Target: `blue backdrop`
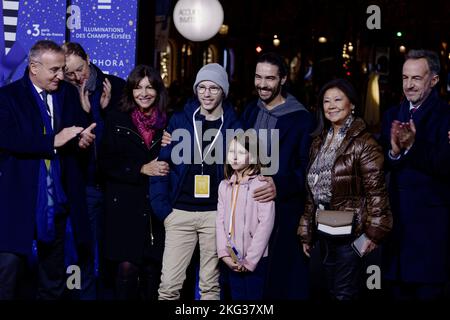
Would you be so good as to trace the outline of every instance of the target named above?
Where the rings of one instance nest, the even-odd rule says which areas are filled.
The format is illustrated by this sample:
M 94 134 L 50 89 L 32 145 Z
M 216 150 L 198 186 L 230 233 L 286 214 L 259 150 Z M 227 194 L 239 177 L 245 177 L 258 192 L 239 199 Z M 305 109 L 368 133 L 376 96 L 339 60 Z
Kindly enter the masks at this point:
M 125 78 L 135 65 L 137 5 L 137 0 L 74 0 L 70 1 L 62 0 L 13 0 L 9 1 L 0 1 L 0 8 L 3 18 L 3 24 L 0 24 L 0 86 L 22 77 L 26 64 L 26 53 L 37 40 L 48 39 L 61 44 L 65 41 L 73 41 L 78 42 L 85 48 L 92 62 L 105 72 Z

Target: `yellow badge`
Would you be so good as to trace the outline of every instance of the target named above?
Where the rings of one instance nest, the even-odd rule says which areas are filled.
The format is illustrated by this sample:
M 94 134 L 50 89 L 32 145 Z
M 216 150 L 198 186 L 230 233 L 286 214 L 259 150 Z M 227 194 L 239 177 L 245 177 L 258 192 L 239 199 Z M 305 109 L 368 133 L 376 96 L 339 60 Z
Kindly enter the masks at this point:
M 210 176 L 208 175 L 195 175 L 194 197 L 197 198 L 209 198 L 210 196 Z

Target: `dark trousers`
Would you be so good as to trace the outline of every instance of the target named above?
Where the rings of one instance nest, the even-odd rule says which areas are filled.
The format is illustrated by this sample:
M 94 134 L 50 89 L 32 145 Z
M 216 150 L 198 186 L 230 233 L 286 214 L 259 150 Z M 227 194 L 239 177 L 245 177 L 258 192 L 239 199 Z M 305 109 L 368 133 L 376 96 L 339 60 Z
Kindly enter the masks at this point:
M 235 272 L 228 269 L 228 279 L 231 292 L 231 296 L 232 300 L 262 300 L 263 296 L 263 291 L 266 278 L 267 266 L 267 258 L 261 258 L 256 268 L 253 272 Z
M 158 292 L 160 281 L 161 274 L 161 270 L 162 266 L 160 262 L 156 261 L 146 261 L 144 265 L 141 268 L 139 279 L 140 295 L 142 300 L 149 300 L 158 301 Z
M 326 237 L 324 237 L 319 240 L 322 261 L 326 275 L 328 291 L 332 299 L 337 300 L 356 300 L 359 296 L 360 286 L 362 279 L 361 275 L 362 267 L 362 259 L 356 254 L 351 246 L 352 239 L 350 240 L 336 240 Z
M 421 300 L 426 301 L 432 300 L 443 299 L 445 290 L 445 283 L 416 283 L 394 282 L 388 281 L 387 283 L 389 290 L 390 298 L 394 300 L 405 301 Z
M 65 275 L 64 246 L 66 219 L 65 215 L 55 216 L 55 240 L 49 243 L 45 243 L 38 241 L 37 245 L 38 249 L 38 280 L 37 299 L 42 300 L 53 300 L 62 298 L 65 287 Z M 26 263 L 26 258 L 16 254 L 7 252 L 0 252 L 0 300 L 8 300 L 17 298 L 17 289 L 23 277 L 24 270 Z
M 0 300 L 11 300 L 16 298 L 16 289 L 19 281 L 21 277 L 21 273 L 23 272 L 24 259 L 20 256 L 16 254 L 12 253 L 4 252 L 0 252 Z
M 88 186 L 86 189 L 86 196 L 90 228 L 93 241 L 91 250 L 87 250 L 83 258 L 79 260 L 81 271 L 81 285 L 80 300 L 96 300 L 97 296 L 97 275 L 102 266 L 99 257 L 101 256 L 98 251 L 99 248 L 98 241 L 101 237 L 101 230 L 99 230 L 100 222 L 103 216 L 104 208 L 104 195 L 100 187 Z
M 53 300 L 60 299 L 64 292 L 66 286 L 65 277 L 66 279 L 64 249 L 67 216 L 63 214 L 55 217 L 55 240 L 49 243 L 38 241 L 37 245 L 38 251 L 38 283 L 37 300 Z
M 151 259 L 145 259 L 141 264 L 134 264 L 126 261 L 118 263 L 118 269 L 116 279 L 115 298 L 119 300 L 138 300 L 136 299 L 157 301 L 158 297 L 158 290 L 160 282 L 161 272 L 161 262 Z

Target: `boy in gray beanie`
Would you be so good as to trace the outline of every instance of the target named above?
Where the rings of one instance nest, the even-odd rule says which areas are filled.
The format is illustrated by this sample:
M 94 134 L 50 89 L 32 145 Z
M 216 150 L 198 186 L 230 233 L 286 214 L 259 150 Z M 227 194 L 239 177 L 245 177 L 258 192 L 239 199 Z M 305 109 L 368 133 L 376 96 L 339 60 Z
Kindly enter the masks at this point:
M 228 75 L 223 67 L 213 62 L 202 67 L 197 74 L 193 89 L 197 99 L 192 99 L 186 103 L 184 110 L 173 115 L 166 130 L 171 135 L 175 129 L 189 130 L 191 142 L 186 143 L 185 137 L 162 147 L 158 160 L 168 162 L 170 166 L 169 177 L 152 176 L 150 180 L 150 195 L 152 207 L 155 213 L 164 223 L 166 232 L 161 281 L 158 293 L 160 300 L 179 300 L 180 290 L 186 277 L 186 271 L 197 243 L 199 243 L 200 256 L 199 281 L 201 300 L 218 300 L 220 296 L 218 259 L 216 244 L 216 218 L 218 198 L 218 187 L 224 176 L 225 134 L 225 129 L 238 129 L 240 125 L 232 105 L 225 99 L 229 91 Z M 172 158 L 179 155 L 180 144 L 195 147 L 188 153 L 191 155 L 189 161 Z M 203 138 L 203 132 L 214 132 L 214 138 Z M 215 161 L 218 154 L 222 161 Z
M 228 97 L 229 87 L 228 76 L 224 68 L 220 65 L 216 63 L 211 63 L 204 66 L 198 71 L 195 82 L 193 86 L 194 93 L 197 94 L 197 87 L 201 81 L 211 81 L 215 83 L 221 87 L 225 97 Z

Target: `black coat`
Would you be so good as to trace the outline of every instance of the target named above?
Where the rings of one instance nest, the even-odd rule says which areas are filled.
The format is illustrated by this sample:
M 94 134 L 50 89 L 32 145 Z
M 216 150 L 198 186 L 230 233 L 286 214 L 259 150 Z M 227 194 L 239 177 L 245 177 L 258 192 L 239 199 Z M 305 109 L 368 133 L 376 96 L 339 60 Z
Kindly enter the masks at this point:
M 41 159 L 52 159 L 54 155 L 54 135 L 43 135 L 43 124 L 37 103 L 33 95 L 33 88 L 26 70 L 24 77 L 0 89 L 0 251 L 29 255 L 32 253 L 32 244 L 35 234 L 35 217 L 38 187 L 39 165 Z M 64 146 L 58 149 L 61 166 L 61 177 L 64 190 L 68 198 L 70 217 L 76 240 L 78 244 L 91 242 L 90 231 L 85 198 L 85 187 L 82 177 L 82 167 L 83 159 L 86 155 L 86 150 L 79 150 L 75 138 Z M 87 118 L 80 105 L 77 90 L 72 86 L 64 82 L 60 82 L 58 90 L 53 93 L 53 98 L 58 100 L 61 110 L 61 114 L 55 116 L 55 133 L 60 132 L 63 128 L 75 125 L 84 127 L 88 125 Z
M 136 263 L 140 263 L 145 256 L 161 261 L 164 243 L 164 225 L 154 216 L 150 206 L 148 191 L 149 191 L 149 177 L 140 173 L 141 167 L 157 157 L 159 153 L 162 130 L 158 131 L 149 150 L 138 132 L 138 130 L 133 123 L 129 112 L 112 111 L 107 118 L 100 154 L 100 168 L 106 179 L 105 192 L 105 205 L 104 236 L 103 240 L 105 257 L 115 261 L 128 261 Z
M 387 279 L 407 282 L 426 283 L 441 283 L 448 281 L 450 266 L 450 174 L 449 166 L 450 160 L 450 149 L 447 132 L 450 128 L 450 109 L 447 103 L 440 99 L 437 91 L 433 90 L 413 116 L 417 132 L 415 142 L 412 148 L 398 160 L 392 160 L 388 155 L 390 148 L 390 130 L 392 122 L 396 120 L 403 122 L 409 121 L 409 103 L 406 99 L 400 106 L 389 109 L 384 116 L 381 136 L 385 152 L 385 157 L 390 175 L 389 194 L 393 217 L 393 229 L 383 250 L 384 258 L 384 275 Z

